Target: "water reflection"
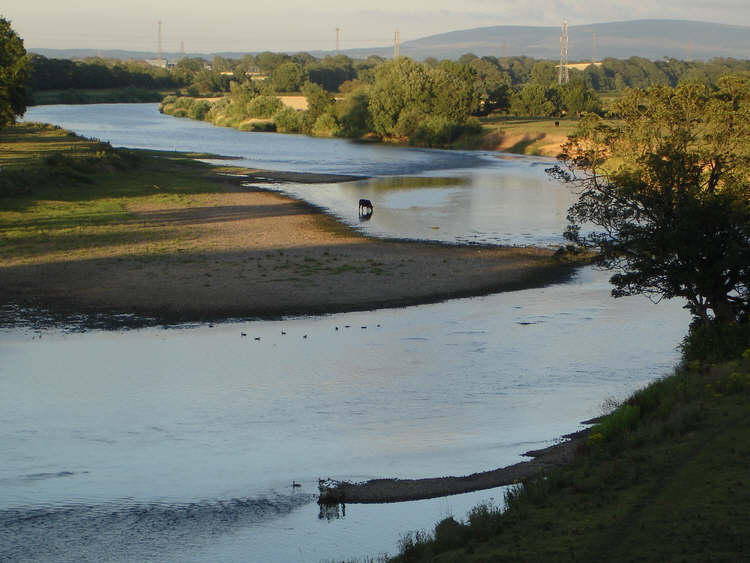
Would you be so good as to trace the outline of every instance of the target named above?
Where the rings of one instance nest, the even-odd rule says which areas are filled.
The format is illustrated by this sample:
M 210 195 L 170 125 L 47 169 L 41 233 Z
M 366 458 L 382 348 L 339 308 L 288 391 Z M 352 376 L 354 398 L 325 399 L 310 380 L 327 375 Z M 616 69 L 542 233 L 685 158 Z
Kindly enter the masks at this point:
M 327 210 L 343 221 L 373 236 L 435 240 L 453 243 L 471 243 L 532 246 L 558 246 L 565 243 L 562 235 L 567 224 L 567 210 L 577 197 L 569 188 L 549 180 L 541 169 L 532 166 L 528 160 L 511 160 L 491 168 L 452 170 L 449 176 L 395 177 L 379 178 L 339 184 L 311 185 L 278 185 L 270 187 L 295 198 L 303 199 Z M 361 221 L 362 217 L 351 213 L 360 199 L 369 199 L 378 210 L 378 214 Z
M 338 520 L 346 517 L 346 506 L 344 503 L 336 504 L 323 504 L 319 503 L 319 512 L 318 519 L 327 521 Z

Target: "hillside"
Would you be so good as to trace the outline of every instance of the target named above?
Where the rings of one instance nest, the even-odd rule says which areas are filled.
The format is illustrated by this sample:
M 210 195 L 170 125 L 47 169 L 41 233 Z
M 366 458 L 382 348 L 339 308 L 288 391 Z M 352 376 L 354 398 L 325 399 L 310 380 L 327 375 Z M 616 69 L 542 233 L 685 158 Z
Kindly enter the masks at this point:
M 750 58 L 750 27 L 682 20 L 638 20 L 584 25 L 569 25 L 569 60 L 590 60 L 593 55 L 593 33 L 597 38 L 597 58 L 626 58 L 637 56 L 652 59 L 667 57 L 679 59 L 708 59 L 716 57 Z M 430 57 L 455 59 L 468 52 L 481 56 L 489 55 L 498 57 L 520 55 L 548 59 L 559 58 L 559 26 L 493 26 L 437 34 L 401 43 L 400 54 L 420 60 Z M 36 49 L 30 46 L 29 51 L 53 58 L 79 58 L 99 55 L 123 59 L 143 59 L 155 57 L 154 52 L 82 49 Z M 389 58 L 394 54 L 391 45 L 377 48 L 357 49 L 343 49 L 341 53 L 354 57 L 377 55 Z M 243 56 L 243 52 L 214 52 L 205 54 L 189 53 L 191 57 L 202 56 L 209 59 L 216 55 L 232 58 Z M 177 53 L 165 53 L 166 59 L 175 60 L 181 55 Z M 329 51 L 310 51 L 315 57 L 333 53 Z
M 750 58 L 750 28 L 746 27 L 702 22 L 673 20 L 639 20 L 585 25 L 568 25 L 569 60 L 590 60 L 593 55 L 593 34 L 597 33 L 597 59 L 609 57 L 622 58 L 637 56 L 652 59 L 667 57 L 682 59 L 708 59 L 716 57 Z M 494 26 L 439 34 L 403 43 L 400 50 L 402 54 L 419 59 L 430 56 L 438 58 L 455 58 L 469 51 L 480 56 L 524 55 L 538 58 L 553 59 L 559 57 L 560 46 L 560 27 Z

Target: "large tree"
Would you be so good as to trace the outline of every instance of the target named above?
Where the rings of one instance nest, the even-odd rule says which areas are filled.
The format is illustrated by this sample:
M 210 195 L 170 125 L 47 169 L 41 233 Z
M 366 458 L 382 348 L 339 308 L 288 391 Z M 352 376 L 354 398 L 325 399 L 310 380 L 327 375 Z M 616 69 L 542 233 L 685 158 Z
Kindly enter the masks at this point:
M 616 272 L 611 280 L 615 297 L 643 293 L 655 299 L 682 297 L 695 318 L 707 324 L 727 325 L 747 317 L 750 310 L 748 289 L 750 282 L 750 77 L 726 76 L 713 91 L 702 85 L 688 85 L 676 88 L 656 87 L 628 91 L 614 109 L 622 120 L 608 126 L 595 116 L 584 117 L 576 134 L 570 138 L 560 157 L 561 164 L 550 170 L 552 174 L 580 188 L 579 199 L 569 210 L 570 226 L 565 237 L 598 250 L 598 263 Z
M 17 116 L 22 116 L 25 111 L 27 103 L 27 97 L 25 85 L 28 77 L 28 61 L 22 39 L 13 30 L 8 20 L 0 17 L 0 128 L 15 122 Z

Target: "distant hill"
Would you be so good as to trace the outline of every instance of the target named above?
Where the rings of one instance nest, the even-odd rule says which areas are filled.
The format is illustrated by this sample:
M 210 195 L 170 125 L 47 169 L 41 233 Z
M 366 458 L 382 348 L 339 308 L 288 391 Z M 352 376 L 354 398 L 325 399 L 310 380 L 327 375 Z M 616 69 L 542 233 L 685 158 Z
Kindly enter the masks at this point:
M 716 57 L 727 57 L 750 59 L 750 27 L 679 20 L 637 20 L 631 21 L 568 26 L 569 60 L 590 60 L 593 55 L 593 34 L 596 33 L 597 58 L 626 58 L 637 56 L 654 60 L 666 57 L 681 59 L 708 59 Z M 523 55 L 544 59 L 558 59 L 560 51 L 560 27 L 493 26 L 443 33 L 405 42 L 400 45 L 400 54 L 421 60 L 428 57 L 455 59 L 468 52 L 481 56 L 508 56 Z M 375 50 L 359 49 L 345 52 L 351 56 L 374 54 L 388 57 L 392 56 L 392 48 Z
M 596 55 L 598 59 L 609 57 L 622 58 L 637 56 L 654 60 L 665 57 L 703 60 L 718 57 L 750 59 L 750 27 L 682 20 L 636 20 L 631 21 L 569 26 L 569 60 L 590 60 L 593 55 L 593 37 L 596 33 Z M 496 57 L 522 55 L 545 59 L 559 59 L 560 28 L 556 26 L 537 27 L 523 26 L 493 26 L 444 33 L 404 42 L 400 45 L 400 54 L 420 60 L 430 57 L 455 59 L 469 52 L 479 56 L 491 55 Z M 134 59 L 154 58 L 155 52 L 120 51 L 85 49 L 69 49 L 65 50 L 28 48 L 30 51 L 54 58 L 77 58 L 101 55 L 109 58 Z M 358 58 L 376 54 L 390 59 L 393 53 L 391 45 L 378 48 L 342 50 L 343 54 Z M 201 56 L 210 60 L 216 54 L 229 58 L 237 58 L 243 55 L 237 51 L 205 54 L 187 54 L 192 57 Z M 165 58 L 175 60 L 180 57 L 180 53 L 164 53 Z M 331 51 L 310 51 L 315 56 L 331 54 Z

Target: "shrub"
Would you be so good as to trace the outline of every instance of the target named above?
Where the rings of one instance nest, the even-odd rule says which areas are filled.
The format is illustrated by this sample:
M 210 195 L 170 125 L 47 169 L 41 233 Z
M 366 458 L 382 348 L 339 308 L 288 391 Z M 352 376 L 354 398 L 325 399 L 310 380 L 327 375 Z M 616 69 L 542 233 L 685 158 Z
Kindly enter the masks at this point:
M 188 116 L 192 119 L 201 120 L 205 120 L 207 115 L 211 108 L 211 103 L 206 100 L 197 100 L 192 105 L 188 111 Z
M 423 121 L 416 129 L 410 139 L 411 144 L 430 147 L 437 146 L 444 146 L 449 144 L 459 136 L 462 130 L 460 124 L 452 121 L 442 116 L 430 116 Z
M 298 133 L 302 131 L 303 123 L 303 118 L 302 113 L 288 106 L 285 106 L 274 114 L 273 119 L 279 132 L 286 133 Z
M 194 98 L 188 97 L 179 97 L 174 103 L 174 107 L 177 109 L 182 109 L 187 110 L 191 107 L 195 100 Z
M 338 129 L 338 125 L 334 116 L 329 113 L 324 113 L 317 118 L 312 128 L 311 135 L 319 137 L 329 137 L 335 135 Z
M 250 120 L 246 121 L 239 125 L 239 130 L 243 131 L 258 132 L 276 132 L 276 125 L 273 121 L 269 120 L 255 119 Z
M 495 534 L 499 531 L 500 521 L 502 510 L 489 501 L 476 506 L 472 508 L 468 515 L 469 530 L 473 538 L 483 541 Z
M 408 109 L 401 112 L 393 129 L 394 135 L 401 137 L 411 137 L 412 135 L 426 118 L 425 114 L 416 109 Z
M 266 118 L 270 118 L 283 107 L 283 103 L 277 98 L 274 96 L 262 95 L 256 97 L 248 103 L 247 110 L 249 117 Z
M 413 532 L 409 532 L 405 534 L 400 538 L 398 543 L 401 554 L 403 554 L 405 560 L 408 561 L 421 558 L 424 553 L 427 543 L 430 539 L 429 534 L 422 530 L 418 530 Z
M 465 543 L 465 527 L 450 516 L 436 524 L 434 532 L 435 551 L 442 552 L 460 547 Z
M 688 363 L 694 361 L 718 362 L 728 358 L 740 356 L 745 349 L 750 348 L 750 322 L 738 323 L 731 325 L 721 325 L 714 323 L 708 325 L 698 322 L 692 324 L 688 334 L 683 340 L 681 345 L 684 361 Z

